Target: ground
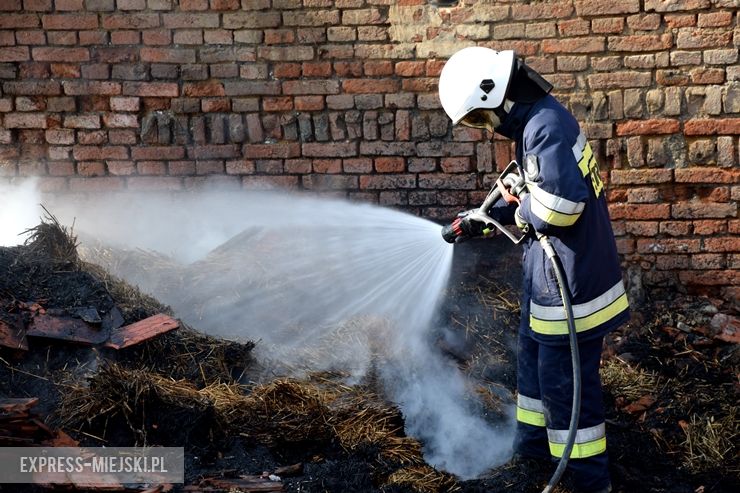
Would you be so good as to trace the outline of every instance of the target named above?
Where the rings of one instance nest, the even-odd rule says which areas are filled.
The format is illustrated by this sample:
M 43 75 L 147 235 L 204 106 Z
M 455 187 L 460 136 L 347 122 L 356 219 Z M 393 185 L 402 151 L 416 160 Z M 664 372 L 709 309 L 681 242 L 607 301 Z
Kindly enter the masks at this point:
M 144 443 L 186 447 L 186 483 L 192 484 L 207 475 L 258 475 L 301 462 L 303 470 L 283 480 L 286 492 L 515 491 L 525 493 L 541 491 L 553 469 L 553 464 L 510 463 L 492 470 L 479 479 L 459 482 L 426 466 L 420 456 L 420 443 L 403 435 L 403 417 L 394 405 L 386 401 L 372 375 L 355 387 L 346 387 L 338 374 L 313 375 L 306 379 L 255 380 L 266 372 L 249 355 L 254 344 L 221 341 L 198 333 L 196 328 L 182 328 L 123 351 L 30 339 L 28 352 L 0 348 L 0 397 L 40 397 L 34 410 L 52 427 L 87 445 L 130 445 Z M 613 483 L 617 492 L 738 492 L 738 376 L 740 353 L 730 334 L 737 308 L 722 300 L 676 296 L 669 300 L 648 300 L 634 308 L 632 322 L 607 338 L 602 367 Z M 499 240 L 456 246 L 452 277 L 440 314 L 437 346 L 476 382 L 482 412 L 489 421 L 499 424 L 512 402 L 515 386 L 515 342 L 518 314 L 519 250 Z M 118 309 L 126 324 L 169 309 L 99 269 L 80 261 L 60 236 L 46 232 L 26 247 L 0 248 L 0 316 L 30 320 L 34 315 L 33 301 L 44 310 L 74 312 L 77 307 L 95 307 L 102 316 Z M 0 484 L 0 491 L 23 491 L 27 489 Z M 567 477 L 558 492 L 569 492 Z

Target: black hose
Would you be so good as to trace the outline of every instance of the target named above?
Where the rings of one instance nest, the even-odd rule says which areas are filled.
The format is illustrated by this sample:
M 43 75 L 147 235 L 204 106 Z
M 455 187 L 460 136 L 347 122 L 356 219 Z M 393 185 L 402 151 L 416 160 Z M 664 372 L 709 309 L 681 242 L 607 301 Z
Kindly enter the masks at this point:
M 570 423 L 565 447 L 557 467 L 548 484 L 541 493 L 550 493 L 560 480 L 565 470 L 575 442 L 581 406 L 581 367 L 576 328 L 568 289 L 559 259 L 547 236 L 541 236 L 540 241 L 553 266 L 566 315 L 571 353 L 573 376 L 573 394 Z

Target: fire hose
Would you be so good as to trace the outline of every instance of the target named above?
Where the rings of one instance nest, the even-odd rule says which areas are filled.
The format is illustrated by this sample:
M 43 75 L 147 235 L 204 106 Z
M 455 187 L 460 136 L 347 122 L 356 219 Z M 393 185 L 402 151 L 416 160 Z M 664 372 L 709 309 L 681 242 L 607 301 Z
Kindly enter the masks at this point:
M 545 253 L 552 264 L 566 316 L 573 373 L 573 391 L 571 413 L 566 443 L 562 455 L 554 472 L 542 493 L 551 493 L 560 480 L 566 469 L 575 441 L 581 406 L 581 367 L 574 316 L 566 278 L 559 258 L 548 237 L 538 232 L 533 232 L 540 243 Z M 509 231 L 500 223 L 489 216 L 489 211 L 493 204 L 503 196 L 499 186 L 494 185 L 480 207 L 471 211 L 464 212 L 452 223 L 443 227 L 442 236 L 449 243 L 464 241 L 473 237 L 466 235 L 461 226 L 461 221 L 466 218 L 481 222 L 485 225 L 481 231 L 482 236 L 487 236 L 496 228 L 516 244 L 520 244 L 528 235 L 528 231 L 518 238 Z M 510 192 L 518 195 L 526 192 L 526 185 L 523 178 L 518 172 L 518 164 L 512 160 L 498 178 Z

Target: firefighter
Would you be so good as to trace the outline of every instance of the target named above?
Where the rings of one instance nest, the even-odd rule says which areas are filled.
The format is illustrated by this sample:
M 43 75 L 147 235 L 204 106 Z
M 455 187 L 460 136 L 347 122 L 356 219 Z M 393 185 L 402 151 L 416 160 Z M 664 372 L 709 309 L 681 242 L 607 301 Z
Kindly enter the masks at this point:
M 599 366 L 604 335 L 628 320 L 628 306 L 614 237 L 608 214 L 604 187 L 592 149 L 574 117 L 550 93 L 553 86 L 510 51 L 496 51 L 482 47 L 469 47 L 456 52 L 443 67 L 439 82 L 439 95 L 443 108 L 454 124 L 493 131 L 515 141 L 520 174 L 525 177 L 528 193 L 517 196 L 505 192 L 488 214 L 503 224 L 515 224 L 524 230 L 534 230 L 549 237 L 561 261 L 573 307 L 581 361 L 582 403 L 575 443 L 568 465 L 576 490 L 590 493 L 611 492 Z M 516 434 L 514 450 L 518 457 L 539 459 L 560 458 L 566 443 L 572 404 L 573 379 L 565 312 L 552 267 L 539 242 L 532 235 L 523 243 L 523 291 L 521 301 L 521 320 L 518 336 Z M 461 224 L 468 235 L 480 235 L 483 228 L 472 218 Z

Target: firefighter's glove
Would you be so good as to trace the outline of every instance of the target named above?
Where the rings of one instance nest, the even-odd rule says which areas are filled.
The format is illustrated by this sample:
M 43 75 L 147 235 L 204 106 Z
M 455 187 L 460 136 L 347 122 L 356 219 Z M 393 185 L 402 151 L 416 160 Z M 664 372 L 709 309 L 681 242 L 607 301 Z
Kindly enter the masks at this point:
M 515 224 L 521 231 L 525 233 L 529 231 L 530 226 L 524 219 L 521 215 L 521 206 L 518 206 L 515 211 L 514 216 Z
M 473 238 L 486 236 L 491 233 L 493 229 L 493 225 L 488 223 L 483 216 L 481 216 L 477 209 L 473 209 L 460 213 L 452 224 L 452 228 L 456 235 L 456 242 L 461 242 Z

